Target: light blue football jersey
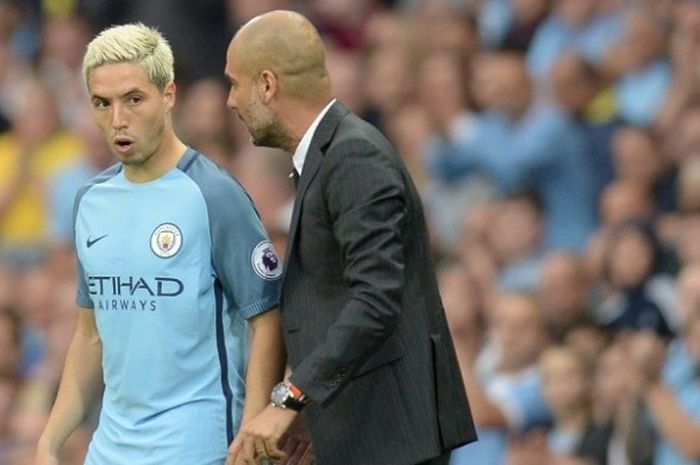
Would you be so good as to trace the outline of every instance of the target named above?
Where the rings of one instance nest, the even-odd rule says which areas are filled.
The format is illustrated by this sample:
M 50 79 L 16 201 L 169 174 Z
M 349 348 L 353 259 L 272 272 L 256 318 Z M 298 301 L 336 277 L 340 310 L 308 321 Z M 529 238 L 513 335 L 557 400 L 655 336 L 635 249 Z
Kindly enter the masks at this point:
M 119 163 L 96 177 L 78 193 L 75 205 L 75 242 L 79 265 L 78 306 L 93 308 L 102 345 L 105 389 L 99 424 L 90 444 L 86 465 L 160 465 L 164 464 L 223 465 L 227 447 L 239 425 L 243 402 L 247 328 L 245 321 L 276 306 L 279 302 L 281 266 L 249 196 L 236 181 L 199 153 L 189 148 L 174 169 L 152 182 L 136 184 L 127 180 Z

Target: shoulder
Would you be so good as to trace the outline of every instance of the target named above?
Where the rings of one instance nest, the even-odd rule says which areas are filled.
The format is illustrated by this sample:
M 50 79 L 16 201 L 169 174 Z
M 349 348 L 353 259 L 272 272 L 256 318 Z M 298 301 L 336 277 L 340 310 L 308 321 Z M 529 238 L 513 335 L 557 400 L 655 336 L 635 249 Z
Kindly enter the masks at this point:
M 327 154 L 338 153 L 342 155 L 349 154 L 361 154 L 377 152 L 394 155 L 395 150 L 391 144 L 381 131 L 373 125 L 352 112 L 348 112 L 341 119 L 327 150 Z
M 93 188 L 111 179 L 119 173 L 121 172 L 122 167 L 121 163 L 116 163 L 92 178 L 84 184 L 82 186 L 78 191 L 75 198 L 75 203 L 76 209 L 85 194 Z
M 191 179 L 200 191 L 210 212 L 221 210 L 230 210 L 232 206 L 252 205 L 252 200 L 247 192 L 239 182 L 231 175 L 202 154 L 192 149 L 188 149 L 188 151 L 178 165 L 178 169 Z

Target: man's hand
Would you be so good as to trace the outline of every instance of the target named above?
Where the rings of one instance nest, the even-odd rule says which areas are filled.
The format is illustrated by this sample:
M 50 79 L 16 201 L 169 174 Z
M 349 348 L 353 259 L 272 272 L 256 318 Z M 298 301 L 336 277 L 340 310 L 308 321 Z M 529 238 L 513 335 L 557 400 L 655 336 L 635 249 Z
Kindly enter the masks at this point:
M 297 412 L 272 405 L 269 405 L 251 420 L 242 426 L 237 436 L 229 449 L 226 465 L 260 465 L 263 460 L 280 461 L 288 455 L 279 447 L 281 438 L 287 431 L 297 416 Z

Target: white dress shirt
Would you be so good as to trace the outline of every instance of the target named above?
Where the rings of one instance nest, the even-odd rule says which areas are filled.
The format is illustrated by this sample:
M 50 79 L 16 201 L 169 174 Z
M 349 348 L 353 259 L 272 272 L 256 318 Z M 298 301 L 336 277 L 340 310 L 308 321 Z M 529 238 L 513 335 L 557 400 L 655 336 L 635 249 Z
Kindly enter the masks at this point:
M 330 108 L 336 101 L 334 97 L 327 105 L 317 116 L 305 133 L 298 145 L 293 155 L 293 165 L 300 177 L 312 138 L 320 122 Z

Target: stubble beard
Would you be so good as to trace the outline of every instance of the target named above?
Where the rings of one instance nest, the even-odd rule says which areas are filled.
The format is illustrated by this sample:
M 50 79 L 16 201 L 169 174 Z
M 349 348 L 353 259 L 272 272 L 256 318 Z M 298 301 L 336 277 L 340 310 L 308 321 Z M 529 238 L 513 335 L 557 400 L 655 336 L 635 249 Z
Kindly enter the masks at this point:
M 291 145 L 291 139 L 286 133 L 281 123 L 271 111 L 264 105 L 256 92 L 252 92 L 249 107 L 249 111 L 252 116 L 249 131 L 251 137 L 251 141 L 255 146 L 277 148 L 287 151 Z

